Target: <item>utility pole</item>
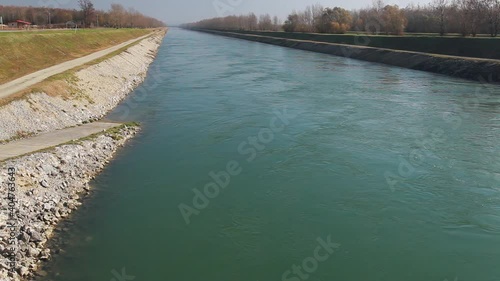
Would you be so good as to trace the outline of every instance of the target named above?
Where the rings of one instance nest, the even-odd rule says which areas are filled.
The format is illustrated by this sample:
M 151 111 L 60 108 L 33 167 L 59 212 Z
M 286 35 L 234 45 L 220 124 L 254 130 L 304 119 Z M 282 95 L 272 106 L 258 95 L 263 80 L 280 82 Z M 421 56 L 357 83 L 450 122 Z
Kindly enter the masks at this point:
M 99 28 L 99 15 L 100 14 L 96 13 L 97 19 L 97 23 L 96 27 Z
M 51 21 L 51 13 L 49 9 L 47 9 L 48 17 L 48 23 L 50 29 Z
M 4 9 L 2 5 L 0 12 L 1 16 L 0 17 L 0 23 L 2 31 L 4 29 L 3 24 L 3 19 Z

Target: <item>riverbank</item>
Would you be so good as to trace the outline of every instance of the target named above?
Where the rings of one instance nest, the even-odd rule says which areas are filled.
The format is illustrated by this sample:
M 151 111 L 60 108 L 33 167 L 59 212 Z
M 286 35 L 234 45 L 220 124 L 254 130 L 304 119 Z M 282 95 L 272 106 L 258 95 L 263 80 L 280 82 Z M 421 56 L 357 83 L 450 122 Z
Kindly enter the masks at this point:
M 0 33 L 0 38 L 3 50 L 9 50 L 0 54 L 0 60 L 2 63 L 0 70 L 0 84 L 2 84 L 36 71 L 44 69 L 63 62 L 82 57 L 119 44 L 138 37 L 149 34 L 153 30 L 143 29 L 104 29 L 81 29 L 76 32 L 72 30 L 39 31 L 21 32 L 4 32 Z
M 140 90 L 149 94 L 130 111 L 143 128 L 143 132 L 92 185 L 96 192 L 55 232 L 63 241 L 60 253 L 43 265 L 48 276 L 37 281 L 109 281 L 127 276 L 134 281 L 183 280 L 281 280 L 283 274 L 291 280 L 301 277 L 287 271 L 295 265 L 312 280 L 398 280 L 411 281 L 434 280 L 491 280 L 500 275 L 500 253 L 491 247 L 500 244 L 500 180 L 500 131 L 498 127 L 500 88 L 423 72 L 245 41 L 175 28 L 171 30 L 149 75 L 156 76 L 155 83 L 144 83 Z M 307 273 L 302 265 L 312 269 L 317 240 L 329 238 L 328 242 L 342 245 L 327 258 L 328 251 L 319 249 L 318 271 Z M 226 175 L 228 162 L 239 162 L 242 172 L 236 176 Z M 191 206 L 190 224 L 186 225 L 179 207 L 182 203 Z M 124 112 L 118 109 L 111 116 L 118 117 Z M 202 194 L 207 190 L 211 199 Z
M 0 141 L 6 141 L 64 128 L 74 126 L 101 119 L 105 114 L 115 107 L 129 93 L 144 81 L 149 65 L 153 62 L 159 47 L 165 35 L 165 31 L 154 34 L 115 56 L 77 71 L 68 71 L 32 87 L 29 93 L 22 93 L 12 101 L 0 108 Z
M 473 58 L 460 57 L 408 51 L 341 44 L 312 41 L 248 34 L 201 29 L 192 29 L 194 30 L 219 35 L 269 44 L 339 56 L 384 64 L 446 75 L 461 78 L 483 82 L 492 83 L 500 83 L 500 60 Z
M 50 259 L 51 253 L 54 249 L 46 249 L 46 244 L 51 238 L 56 225 L 80 205 L 80 198 L 85 196 L 91 189 L 88 184 L 104 167 L 112 158 L 118 148 L 122 146 L 140 130 L 136 124 L 127 124 L 86 138 L 42 152 L 36 153 L 0 163 L 0 183 L 2 187 L 2 195 L 0 220 L 3 227 L 1 231 L 0 252 L 3 257 L 0 267 L 0 280 L 27 280 L 35 273 L 39 266 L 39 262 Z M 15 186 L 12 193 L 15 197 L 15 204 L 10 206 L 6 189 L 11 176 L 15 177 Z M 5 227 L 9 221 L 9 208 L 16 213 L 17 223 L 13 229 Z M 14 234 L 17 239 L 17 244 L 13 246 L 9 244 L 10 233 Z M 9 264 L 7 259 L 13 253 L 15 257 L 15 264 Z M 11 268 L 15 269 L 16 273 L 8 273 Z M 8 174 L 12 167 L 12 176 Z
M 378 48 L 426 53 L 473 58 L 493 59 L 500 60 L 500 39 L 488 37 L 437 36 L 425 34 L 406 34 L 401 36 L 395 35 L 374 34 L 364 33 L 330 34 L 324 33 L 293 32 L 242 30 L 229 31 L 232 32 L 242 34 L 259 35 L 263 36 L 319 42 L 340 44 Z
M 31 280 L 42 261 L 50 259 L 51 249 L 46 246 L 57 224 L 80 205 L 80 198 L 90 191 L 88 184 L 105 166 L 113 157 L 116 151 L 139 131 L 138 124 L 126 124 L 97 134 L 54 147 L 47 148 L 40 152 L 0 162 L 0 195 L 2 199 L 0 203 L 0 254 L 2 258 L 0 262 L 0 280 Z M 167 30 L 154 33 L 150 36 L 111 55 L 52 77 L 32 87 L 29 91 L 16 94 L 0 108 L 0 142 L 5 142 L 92 122 L 100 119 L 116 106 L 145 79 L 149 66 L 154 60 Z M 11 222 L 15 222 L 14 227 L 7 227 Z M 16 220 L 9 220 L 11 213 Z M 16 263 L 9 263 L 13 258 Z

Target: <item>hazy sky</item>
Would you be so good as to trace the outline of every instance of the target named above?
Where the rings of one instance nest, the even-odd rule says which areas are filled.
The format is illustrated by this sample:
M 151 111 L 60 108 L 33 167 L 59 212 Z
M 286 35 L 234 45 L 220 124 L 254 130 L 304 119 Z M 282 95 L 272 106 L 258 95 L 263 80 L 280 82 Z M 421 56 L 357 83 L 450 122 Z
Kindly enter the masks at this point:
M 145 14 L 155 17 L 164 21 L 168 24 L 176 24 L 196 21 L 201 19 L 234 14 L 242 14 L 252 12 L 259 14 L 269 13 L 272 15 L 276 15 L 283 19 L 293 10 L 303 10 L 306 6 L 317 3 L 330 7 L 339 6 L 349 9 L 365 7 L 371 5 L 372 0 L 353 0 L 349 1 L 333 0 L 92 0 L 96 7 L 100 9 L 108 9 L 111 3 L 118 3 L 122 4 L 126 7 L 133 7 Z M 45 6 L 69 8 L 77 8 L 77 0 L 0 0 L 0 4 L 4 5 L 41 6 Z M 430 0 L 384 0 L 388 4 L 396 4 L 403 7 L 410 3 L 421 4 L 427 3 Z

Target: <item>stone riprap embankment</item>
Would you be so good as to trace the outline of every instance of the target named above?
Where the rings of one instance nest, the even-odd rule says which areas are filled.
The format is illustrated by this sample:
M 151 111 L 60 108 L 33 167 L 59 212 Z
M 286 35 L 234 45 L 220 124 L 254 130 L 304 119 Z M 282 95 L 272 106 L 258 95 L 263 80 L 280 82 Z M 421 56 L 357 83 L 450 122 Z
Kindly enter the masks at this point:
M 69 93 L 58 95 L 49 95 L 42 92 L 29 94 L 23 98 L 14 101 L 0 108 L 0 141 L 46 132 L 77 125 L 100 119 L 112 109 L 145 79 L 149 66 L 153 61 L 165 34 L 164 32 L 158 32 L 153 35 L 132 46 L 125 51 L 101 62 L 78 71 L 67 81 Z
M 0 254 L 3 258 L 0 262 L 0 280 L 29 280 L 38 269 L 40 261 L 50 259 L 52 250 L 45 247 L 59 221 L 65 218 L 81 204 L 80 198 L 90 191 L 89 181 L 97 175 L 112 158 L 118 148 L 124 145 L 126 141 L 135 135 L 140 127 L 129 125 L 122 126 L 77 142 L 73 144 L 62 145 L 45 152 L 41 152 L 0 163 L 0 187 L 2 185 L 0 201 Z M 11 176 L 15 177 L 15 191 L 11 191 L 15 197 L 15 203 L 10 205 L 9 195 L 7 189 Z M 15 228 L 8 228 L 12 220 L 9 216 L 10 211 L 15 211 L 16 223 Z M 10 246 L 9 238 L 13 232 L 16 244 Z M 15 264 L 9 264 L 9 258 L 11 254 L 15 254 Z M 15 266 L 15 273 L 10 273 L 11 266 Z M 9 175 L 9 168 L 14 168 L 13 173 Z
M 125 124 L 79 140 L 49 148 L 41 151 L 0 162 L 0 281 L 33 280 L 36 274 L 44 274 L 39 269 L 42 261 L 50 259 L 55 249 L 50 249 L 48 244 L 57 225 L 81 204 L 81 198 L 90 191 L 89 183 L 105 166 L 113 157 L 118 148 L 123 145 L 138 132 L 139 128 L 136 124 Z M 153 61 L 167 31 L 160 31 L 116 55 L 87 66 L 82 66 L 79 70 L 57 79 L 58 86 L 65 83 L 61 93 L 57 91 L 49 94 L 34 91 L 0 107 L 0 141 L 7 142 L 15 139 L 75 126 L 101 119 L 145 79 L 149 66 Z

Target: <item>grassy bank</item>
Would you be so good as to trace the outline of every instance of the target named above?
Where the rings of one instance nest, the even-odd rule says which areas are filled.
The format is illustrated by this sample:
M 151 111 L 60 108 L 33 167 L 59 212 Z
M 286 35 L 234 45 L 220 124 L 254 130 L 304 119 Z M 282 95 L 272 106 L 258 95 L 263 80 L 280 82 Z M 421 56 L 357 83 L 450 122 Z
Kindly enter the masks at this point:
M 469 57 L 495 59 L 500 59 L 500 38 L 494 38 L 482 37 L 478 38 L 446 37 L 439 37 L 419 34 L 415 35 L 396 36 L 356 34 L 333 34 L 299 33 L 271 32 L 262 31 L 230 31 L 245 34 L 251 34 L 292 39 L 344 44 L 401 50 L 438 54 L 447 55 Z
M 87 55 L 92 53 L 144 35 L 150 33 L 152 30 L 138 29 L 90 29 L 76 31 L 72 30 L 50 31 L 22 32 L 10 32 L 0 33 L 0 84 L 10 81 L 28 74 L 51 66 L 60 63 Z

